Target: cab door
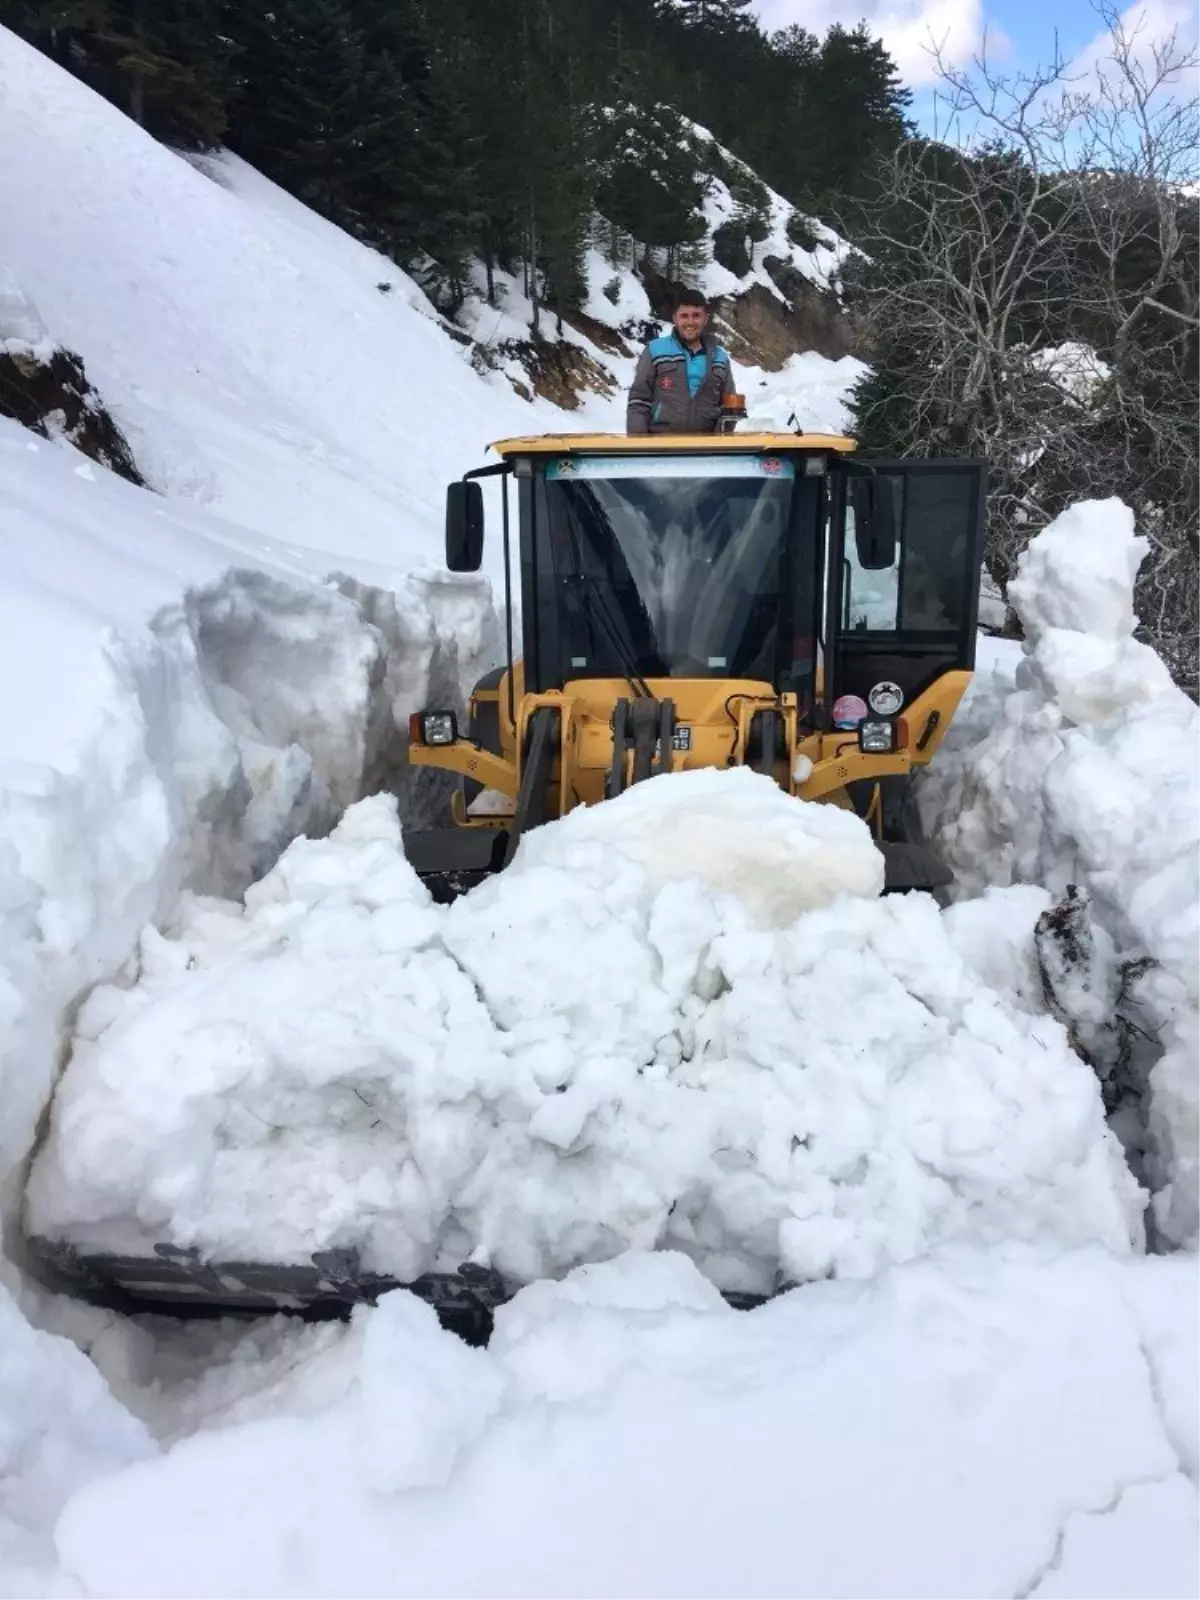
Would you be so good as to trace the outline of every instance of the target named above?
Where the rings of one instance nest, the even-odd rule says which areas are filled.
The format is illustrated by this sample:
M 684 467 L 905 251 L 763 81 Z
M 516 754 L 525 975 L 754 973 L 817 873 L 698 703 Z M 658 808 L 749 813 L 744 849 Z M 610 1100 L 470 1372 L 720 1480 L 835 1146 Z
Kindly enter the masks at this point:
M 831 672 L 825 699 L 830 708 L 844 694 L 867 699 L 872 686 L 885 680 L 899 684 L 907 705 L 947 670 L 974 668 L 986 487 L 986 464 L 977 460 L 872 460 L 848 461 L 831 482 L 830 562 L 827 577 L 827 634 Z M 896 544 L 891 565 L 881 570 L 865 570 L 858 558 L 850 475 L 868 469 L 891 483 Z

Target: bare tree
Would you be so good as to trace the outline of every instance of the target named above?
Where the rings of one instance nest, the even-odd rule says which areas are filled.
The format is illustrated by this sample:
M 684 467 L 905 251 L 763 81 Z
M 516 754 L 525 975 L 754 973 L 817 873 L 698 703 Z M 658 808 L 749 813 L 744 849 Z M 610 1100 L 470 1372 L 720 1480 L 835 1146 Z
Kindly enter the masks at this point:
M 1196 412 L 1198 284 L 1196 51 L 1177 35 L 1151 39 L 1104 4 L 1104 46 L 1071 67 L 1058 56 L 1032 75 L 1003 76 L 982 56 L 964 71 L 939 60 L 941 106 L 952 142 L 911 141 L 891 157 L 862 242 L 868 258 L 855 289 L 874 348 L 876 373 L 857 394 L 858 425 L 865 442 L 913 454 L 966 453 L 987 457 L 991 484 L 987 554 L 989 569 L 1003 587 L 1030 535 L 1074 498 L 1117 494 L 1131 504 L 1152 547 L 1138 595 L 1143 628 L 1184 686 L 1195 693 L 1198 447 Z

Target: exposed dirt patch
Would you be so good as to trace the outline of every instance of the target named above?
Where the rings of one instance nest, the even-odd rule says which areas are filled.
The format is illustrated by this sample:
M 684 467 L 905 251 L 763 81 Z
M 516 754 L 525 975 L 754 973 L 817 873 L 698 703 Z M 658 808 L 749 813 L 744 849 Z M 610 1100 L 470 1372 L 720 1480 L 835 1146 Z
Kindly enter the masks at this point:
M 712 305 L 714 329 L 735 360 L 774 372 L 782 368 L 791 355 L 812 351 L 833 360 L 854 352 L 854 329 L 834 295 L 816 287 L 786 263 L 779 263 L 788 288 L 780 284 L 783 302 L 762 284 L 754 284 L 743 295 L 715 300 Z
M 601 349 L 608 353 L 628 358 L 634 353 L 618 331 L 579 310 L 563 311 L 563 320 Z
M 581 392 L 594 392 L 607 396 L 613 395 L 616 387 L 613 377 L 590 356 L 577 346 L 564 342 L 536 339 L 524 341 L 507 341 L 498 348 L 501 356 L 517 360 L 527 373 L 534 393 L 567 410 L 579 409 Z M 513 387 L 519 392 L 518 381 L 510 377 Z
M 714 331 L 736 361 L 771 371 L 779 370 L 791 355 L 812 351 L 834 360 L 856 351 L 856 329 L 833 293 L 815 286 L 791 262 L 769 255 L 762 264 L 783 297 L 782 301 L 763 284 L 754 284 L 742 295 L 720 297 L 712 301 Z M 643 266 L 639 274 L 655 316 L 669 322 L 682 284 Z
M 81 358 L 59 348 L 46 360 L 9 350 L 0 353 L 0 416 L 7 416 L 48 438 L 64 438 L 89 457 L 140 487 L 146 484 L 136 466 L 130 446 L 87 379 Z

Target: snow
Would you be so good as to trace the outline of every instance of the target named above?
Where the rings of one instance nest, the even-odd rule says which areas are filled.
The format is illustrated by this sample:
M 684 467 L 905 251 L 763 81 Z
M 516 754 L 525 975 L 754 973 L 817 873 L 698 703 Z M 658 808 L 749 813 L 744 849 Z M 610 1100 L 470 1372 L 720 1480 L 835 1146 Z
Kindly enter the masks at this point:
M 42 360 L 48 359 L 53 352 L 54 347 L 35 305 L 6 272 L 0 272 L 0 354 Z
M 0 673 L 20 690 L 6 699 L 0 785 L 0 1082 L 7 1110 L 0 1133 L 0 1191 L 26 1149 L 59 1062 L 59 1016 L 92 982 L 122 965 L 145 923 L 166 913 L 183 884 L 226 893 L 262 873 L 296 830 L 326 828 L 388 758 L 396 727 L 433 686 L 460 694 L 499 653 L 488 581 L 431 570 L 445 479 L 481 458 L 487 438 L 528 425 L 528 407 L 479 383 L 411 281 L 228 156 L 191 166 L 6 30 L 0 30 L 0 143 L 23 154 L 0 169 L 0 205 L 8 219 L 0 335 L 42 356 L 59 344 L 78 353 L 158 494 L 134 489 L 60 443 L 49 444 L 0 418 L 0 481 L 7 533 L 0 564 Z
M 399 821 L 424 803 L 403 764 L 403 720 L 417 703 L 459 697 L 497 654 L 495 540 L 477 580 L 440 569 L 441 490 L 497 436 L 563 426 L 564 413 L 515 398 L 507 369 L 480 373 L 413 282 L 230 156 L 181 158 L 0 29 L 0 202 L 6 222 L 0 349 L 24 357 L 73 350 L 131 443 L 152 493 L 0 418 L 0 667 L 6 683 L 0 792 L 0 1205 L 8 1248 L 19 1248 L 24 1164 L 65 1054 L 72 1054 L 30 1200 L 46 1225 L 144 1244 L 170 1233 L 231 1251 L 356 1242 L 404 1275 L 435 1259 L 498 1261 L 513 1280 L 555 1271 L 503 1307 L 488 1351 L 465 1349 L 403 1292 L 339 1325 L 135 1322 L 40 1290 L 0 1257 L 0 1591 L 15 1594 L 1103 1594 L 1196 1592 L 1197 1258 L 1139 1256 L 1142 1205 L 1088 1072 L 1044 1003 L 1032 932 L 1048 900 L 1076 878 L 1092 892 L 1106 962 L 1149 953 L 1135 1017 L 1166 1046 L 1149 1065 L 1148 1166 L 1159 1243 L 1194 1232 L 1196 1083 L 1194 717 L 1130 635 L 1135 542 L 1119 510 L 1083 507 L 1028 559 L 1026 647 L 980 640 L 980 674 L 926 796 L 955 792 L 962 899 L 943 913 L 928 898 L 878 899 L 880 861 L 852 816 L 792 804 L 748 773 L 673 776 L 526 840 L 512 874 L 448 909 L 432 906 L 401 858 Z M 857 363 L 806 355 L 773 374 L 737 366 L 753 419 L 839 432 Z M 587 311 L 613 329 L 648 313 L 640 285 L 592 253 Z M 588 394 L 566 425 L 620 429 L 631 361 L 566 330 L 613 378 L 612 395 Z M 483 340 L 524 336 L 530 307 L 504 278 L 502 308 L 469 311 Z M 773 199 L 770 250 L 824 282 L 843 247 L 795 250 Z M 714 1286 L 770 1288 L 778 1279 L 814 1279 L 752 1314 L 729 1311 Z
M 101 470 L 81 478 L 78 454 L 0 420 L 0 476 L 6 503 L 5 583 L 0 588 L 0 664 L 20 691 L 5 702 L 5 759 L 0 764 L 0 1085 L 7 1111 L 0 1132 L 0 1178 L 24 1155 L 59 1062 L 59 1015 L 89 984 L 121 967 L 146 923 L 166 915 L 184 883 L 213 892 L 238 892 L 269 866 L 296 831 L 327 829 L 385 757 L 388 738 L 435 682 L 461 695 L 496 652 L 495 621 L 485 583 L 418 573 L 392 580 L 386 600 L 369 585 L 359 585 L 358 601 L 259 550 L 242 566 L 241 537 L 204 511 L 147 494 Z
M 745 293 L 755 282 L 765 287 L 779 300 L 784 297 L 761 264 L 770 255 L 797 270 L 819 288 L 834 289 L 840 268 L 853 247 L 817 218 L 799 214 L 817 243 L 812 251 L 793 244 L 787 235 L 787 225 L 795 208 L 773 189 L 763 184 L 768 199 L 767 236 L 751 248 L 751 269 L 740 278 L 712 258 L 706 262 L 698 287 L 711 296 Z M 710 240 L 717 228 L 733 217 L 738 207 L 724 179 L 713 177 L 702 207 Z M 683 123 L 700 143 L 714 146 L 726 167 L 753 180 L 758 176 L 700 125 L 685 118 Z
M 168 916 L 182 886 L 235 895 L 268 868 L 297 830 L 323 831 L 364 787 L 388 777 L 395 728 L 430 691 L 459 693 L 496 659 L 496 626 L 486 579 L 454 578 L 435 567 L 444 480 L 480 459 L 487 439 L 529 427 L 529 408 L 480 382 L 410 281 L 229 157 L 186 163 L 5 30 L 0 30 L 0 143 L 21 155 L 0 165 L 0 201 L 7 221 L 0 340 L 6 352 L 47 360 L 59 346 L 79 354 L 156 492 L 134 489 L 60 442 L 48 443 L 0 418 L 0 492 L 6 512 L 0 588 L 0 668 L 7 684 L 0 800 L 0 1193 L 7 1245 L 18 1243 L 17 1207 L 26 1154 L 61 1061 L 62 1021 L 98 979 L 117 974 L 147 925 Z M 52 1516 L 76 1483 L 149 1447 L 80 1352 L 23 1322 L 5 1299 L 0 1369 L 0 1477 L 5 1483 L 0 1589 L 35 1593 Z M 22 1305 L 39 1324 L 64 1319 L 23 1292 Z
M 487 439 L 529 428 L 529 410 L 513 394 L 472 380 L 465 350 L 449 341 L 417 286 L 385 258 L 353 242 L 230 154 L 193 164 L 146 137 L 118 111 L 5 30 L 0 32 L 0 148 L 23 152 L 0 170 L 0 211 L 20 224 L 5 228 L 5 274 L 31 298 L 52 339 L 83 356 L 89 378 L 117 418 L 149 483 L 162 493 L 194 501 L 291 549 L 333 550 L 403 570 L 429 555 L 429 528 L 439 526 L 445 481 L 479 462 Z
M 509 871 L 448 908 L 436 907 L 404 859 L 393 800 L 380 796 L 350 808 L 328 840 L 297 840 L 238 907 L 186 901 L 171 937 L 146 930 L 137 963 L 88 998 L 27 1195 L 30 1230 L 84 1246 L 146 1252 L 159 1242 L 199 1248 L 212 1259 L 305 1262 L 314 1248 L 357 1248 L 365 1267 L 411 1279 L 471 1259 L 519 1283 L 635 1247 L 683 1248 L 721 1287 L 759 1292 L 828 1273 L 865 1277 L 947 1240 L 1096 1239 L 1121 1254 L 1140 1242 L 1141 1197 L 1104 1122 L 1097 1083 L 1054 1022 L 1007 1004 L 960 960 L 935 903 L 922 897 L 881 900 L 882 859 L 853 813 L 792 801 L 770 780 L 743 769 L 664 776 L 528 836 Z
M 587 292 L 583 305 L 584 312 L 596 320 L 617 328 L 654 319 L 650 303 L 643 284 L 629 272 L 616 267 L 593 245 L 585 253 L 583 268 Z M 604 292 L 609 285 L 614 289 L 616 299 Z
M 73 1492 L 91 1479 L 156 1454 L 149 1431 L 114 1399 L 105 1382 L 91 1362 L 69 1340 L 38 1332 L 25 1320 L 9 1292 L 0 1284 L 0 1516 L 0 1583 L 5 1594 L 31 1596 L 45 1592 L 47 1532 Z
M 1167 1279 L 1179 1300 L 1197 1287 L 1194 1260 L 1172 1260 L 1152 1287 L 1137 1263 L 1119 1263 L 1095 1250 L 1060 1257 L 1020 1251 L 986 1258 L 967 1252 L 895 1270 L 873 1282 L 813 1284 L 752 1313 L 731 1312 L 682 1257 L 633 1255 L 525 1291 L 500 1313 L 489 1350 L 464 1350 L 401 1291 L 356 1316 L 338 1347 L 320 1355 L 335 1394 L 319 1407 L 281 1394 L 273 1413 L 204 1430 L 154 1459 L 97 1480 L 72 1498 L 56 1530 L 61 1566 L 92 1595 L 785 1595 L 1189 1594 L 1195 1591 L 1195 1495 L 1170 1435 L 1179 1418 L 1163 1394 L 1141 1323 Z M 1155 1586 L 1128 1589 L 1132 1559 Z
M 1112 371 L 1091 346 L 1077 341 L 1067 341 L 1060 345 L 1042 348 L 1029 356 L 1030 363 L 1053 379 L 1070 398 L 1085 405 L 1093 399 L 1110 377 Z
M 1120 985 L 1118 965 L 1148 957 L 1154 965 L 1135 986 L 1142 1027 L 1164 1047 L 1149 1072 L 1148 1141 L 1156 1224 L 1166 1242 L 1195 1244 L 1198 1232 L 1198 991 L 1200 963 L 1200 815 L 1195 794 L 1200 715 L 1150 648 L 1134 638 L 1133 582 L 1147 546 L 1121 501 L 1083 502 L 1065 512 L 1031 542 L 1008 589 L 1027 639 L 1014 679 L 984 682 L 963 711 L 923 787 L 923 809 L 938 848 L 956 872 L 958 893 L 967 899 L 991 884 L 1037 884 L 1057 899 L 1072 882 L 1086 889 L 1113 954 L 1111 984 Z

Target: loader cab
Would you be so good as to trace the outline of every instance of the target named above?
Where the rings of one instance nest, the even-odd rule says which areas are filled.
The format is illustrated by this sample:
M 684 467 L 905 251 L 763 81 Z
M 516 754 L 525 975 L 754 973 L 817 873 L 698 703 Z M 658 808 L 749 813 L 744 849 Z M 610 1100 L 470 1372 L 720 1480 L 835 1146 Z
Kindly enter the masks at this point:
M 872 689 L 886 680 L 909 705 L 943 673 L 973 668 L 983 505 L 983 466 L 973 461 L 872 461 L 855 456 L 852 441 L 838 436 L 730 435 L 700 438 L 569 436 L 501 441 L 502 463 L 450 487 L 447 505 L 447 561 L 453 570 L 476 570 L 484 540 L 480 476 L 501 476 L 505 498 L 505 545 L 512 539 L 507 497 L 515 484 L 522 690 L 539 694 L 583 680 L 751 680 L 796 697 L 802 724 L 815 731 L 833 725 L 833 706 L 849 696 L 869 704 Z
M 410 725 L 409 763 L 457 776 L 452 829 L 404 837 L 409 858 L 431 885 L 444 878 L 455 891 L 506 865 L 524 831 L 575 807 L 619 796 L 630 783 L 687 769 L 749 765 L 804 800 L 822 800 L 858 810 L 875 830 L 893 887 L 934 887 L 939 879 L 906 832 L 915 809 L 906 798 L 912 771 L 933 757 L 969 680 L 974 654 L 983 506 L 983 467 L 972 461 L 877 461 L 857 456 L 853 441 L 839 436 L 737 433 L 698 436 L 557 435 L 503 440 L 494 447 L 500 459 L 449 487 L 445 556 L 452 571 L 478 571 L 485 543 L 483 479 L 498 480 L 487 539 L 499 532 L 506 587 L 506 662 L 477 684 L 464 719 L 453 709 L 416 713 Z

